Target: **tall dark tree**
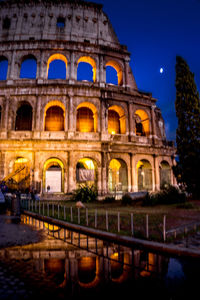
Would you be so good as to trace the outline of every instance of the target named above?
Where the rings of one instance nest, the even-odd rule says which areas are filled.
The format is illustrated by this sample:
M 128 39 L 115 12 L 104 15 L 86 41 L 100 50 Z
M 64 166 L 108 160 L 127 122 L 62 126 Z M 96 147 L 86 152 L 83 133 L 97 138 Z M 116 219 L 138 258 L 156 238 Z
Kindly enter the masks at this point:
M 176 113 L 178 120 L 178 127 L 176 133 L 176 137 L 178 160 L 177 166 L 174 168 L 174 172 L 177 178 L 178 182 L 183 184 L 188 192 L 192 193 L 193 197 L 200 197 L 200 100 L 194 78 L 194 74 L 190 70 L 188 65 L 185 60 L 181 57 L 177 55 L 176 62 L 176 102 L 175 100 Z

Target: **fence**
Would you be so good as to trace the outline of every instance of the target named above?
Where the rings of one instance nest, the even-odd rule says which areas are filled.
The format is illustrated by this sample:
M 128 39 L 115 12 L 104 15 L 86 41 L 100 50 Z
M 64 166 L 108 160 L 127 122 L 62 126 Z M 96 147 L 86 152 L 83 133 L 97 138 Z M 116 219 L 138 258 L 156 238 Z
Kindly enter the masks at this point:
M 106 231 L 134 237 L 152 240 L 166 241 L 166 216 L 159 216 L 155 215 L 143 214 L 128 213 L 116 211 L 111 211 L 103 209 L 98 209 L 78 208 L 70 206 L 58 204 L 46 201 L 37 201 L 28 199 L 21 199 L 21 207 L 26 210 L 45 216 L 69 222 L 71 223 Z

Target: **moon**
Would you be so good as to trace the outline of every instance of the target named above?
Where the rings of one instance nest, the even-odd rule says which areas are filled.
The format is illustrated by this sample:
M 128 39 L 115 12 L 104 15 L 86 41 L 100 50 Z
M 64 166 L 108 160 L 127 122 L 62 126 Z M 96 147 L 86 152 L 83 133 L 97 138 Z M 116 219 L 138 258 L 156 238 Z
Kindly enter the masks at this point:
M 165 71 L 164 70 L 161 66 L 160 70 L 160 74 L 161 74 Z

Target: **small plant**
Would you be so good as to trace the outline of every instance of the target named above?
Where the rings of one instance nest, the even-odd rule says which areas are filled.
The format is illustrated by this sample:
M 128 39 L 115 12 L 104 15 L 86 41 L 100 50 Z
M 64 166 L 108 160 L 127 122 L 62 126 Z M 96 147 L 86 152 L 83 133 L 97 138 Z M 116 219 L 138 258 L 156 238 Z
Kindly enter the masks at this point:
M 73 196 L 72 195 L 72 200 L 77 201 L 75 202 L 80 201 L 84 203 L 86 203 L 93 202 L 97 200 L 97 197 L 98 193 L 96 188 L 93 184 L 92 186 L 87 185 L 83 185 L 81 186 L 75 190 Z

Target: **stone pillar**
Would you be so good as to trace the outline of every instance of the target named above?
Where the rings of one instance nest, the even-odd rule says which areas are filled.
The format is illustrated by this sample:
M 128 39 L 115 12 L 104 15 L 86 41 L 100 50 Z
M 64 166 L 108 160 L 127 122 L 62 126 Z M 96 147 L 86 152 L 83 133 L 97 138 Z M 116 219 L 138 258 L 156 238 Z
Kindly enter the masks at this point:
M 134 126 L 135 128 L 134 124 L 134 120 L 133 109 L 133 105 L 134 104 L 130 103 L 128 105 L 128 110 L 129 126 L 129 134 L 131 138 L 134 134 L 133 135 L 134 131 Z
M 74 136 L 74 134 L 76 130 L 75 125 L 75 121 L 74 117 L 75 115 L 73 101 L 73 94 L 69 94 L 69 101 L 68 116 L 67 114 L 68 118 L 68 139 L 73 138 Z
M 156 155 L 154 155 L 154 171 L 155 185 L 154 184 L 155 188 L 155 192 L 156 191 L 160 190 L 160 172 L 159 167 L 158 156 Z
M 68 177 L 68 193 L 72 193 L 73 191 L 76 187 L 76 182 L 74 180 L 74 175 L 75 171 L 73 167 L 73 153 L 74 152 L 70 151 L 68 153 L 68 171 L 67 169 Z
M 17 76 L 16 75 L 17 70 L 18 72 L 18 67 L 15 66 L 17 66 L 16 61 L 16 52 L 14 51 L 13 50 L 11 58 L 11 62 L 8 62 L 8 67 L 7 80 L 7 84 L 12 84 L 13 82 L 13 78 L 14 80 Z
M 127 87 L 131 86 L 129 84 L 129 63 L 130 59 L 126 59 L 124 65 L 124 69 L 125 73 L 124 71 L 125 76 L 124 83 L 125 86 Z
M 107 104 L 105 99 L 101 99 L 101 116 L 100 114 L 101 122 L 101 139 L 103 140 L 107 140 L 109 139 L 108 128 L 108 109 Z
M 2 125 L 3 129 L 5 129 L 7 132 L 8 126 L 8 118 L 9 104 L 9 99 L 7 98 L 5 98 L 4 103 L 4 113 L 3 115 L 4 117 Z
M 99 76 L 100 86 L 103 87 L 105 86 L 106 80 L 106 73 L 104 65 L 104 58 L 101 54 L 99 64 Z
M 108 192 L 107 189 L 107 161 L 108 163 L 107 159 L 107 155 L 106 152 L 103 151 L 101 154 L 101 190 L 103 195 L 104 195 Z
M 138 191 L 137 176 L 137 169 L 135 163 L 135 156 L 133 153 L 131 156 L 131 169 L 132 173 L 131 178 L 132 191 L 134 192 Z
M 45 62 L 44 61 L 44 52 L 41 52 L 40 55 L 40 62 L 38 62 L 37 76 L 38 82 L 38 83 L 42 83 L 45 78 L 46 80 L 47 74 L 47 66 Z
M 152 132 L 152 138 L 155 143 L 156 138 L 157 140 L 156 130 L 155 115 L 155 110 L 156 106 L 154 105 L 152 105 L 151 110 L 151 118 Z
M 74 52 L 71 52 L 70 59 L 70 70 L 69 79 L 69 83 L 75 83 L 73 82 L 77 80 L 77 75 L 76 73 L 77 69 L 75 65 L 75 57 Z

